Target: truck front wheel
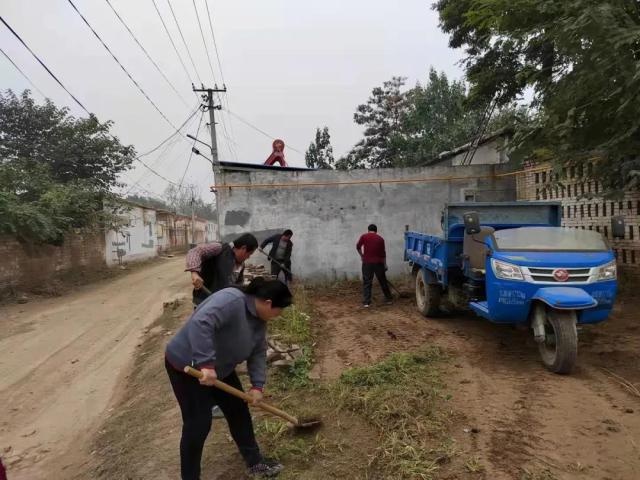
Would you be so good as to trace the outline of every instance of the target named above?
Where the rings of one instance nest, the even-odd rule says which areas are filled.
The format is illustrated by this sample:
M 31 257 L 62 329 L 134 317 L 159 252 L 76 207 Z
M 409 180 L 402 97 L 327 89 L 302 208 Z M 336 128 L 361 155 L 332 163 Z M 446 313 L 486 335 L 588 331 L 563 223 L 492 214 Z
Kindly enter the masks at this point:
M 576 362 L 577 354 L 577 343 L 578 341 L 576 323 L 576 315 L 575 311 L 556 310 L 547 306 L 545 310 L 545 341 L 539 344 L 539 349 L 542 360 L 547 369 L 555 373 L 562 374 L 567 374 L 571 372 Z
M 424 269 L 420 269 L 416 275 L 416 301 L 418 309 L 422 315 L 428 317 L 438 315 L 441 297 L 441 285 L 428 283 Z

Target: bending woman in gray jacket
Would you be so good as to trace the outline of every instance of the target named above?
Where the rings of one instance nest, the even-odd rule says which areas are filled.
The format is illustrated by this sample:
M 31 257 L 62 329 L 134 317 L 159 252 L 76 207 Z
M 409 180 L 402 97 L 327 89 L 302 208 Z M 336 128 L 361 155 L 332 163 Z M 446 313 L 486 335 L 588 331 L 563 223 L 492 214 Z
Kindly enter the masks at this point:
M 246 360 L 252 388 L 248 391 L 257 403 L 262 397 L 262 391 L 266 378 L 266 323 L 280 315 L 292 302 L 292 295 L 288 288 L 278 280 L 268 281 L 257 277 L 245 288 L 232 287 L 218 291 L 201 303 L 192 315 L 166 346 L 165 366 L 182 414 L 183 423 L 180 451 L 182 480 L 200 480 L 200 466 L 203 447 L 212 423 L 212 406 L 218 404 L 227 420 L 231 434 L 243 457 L 250 475 L 276 476 L 283 466 L 263 458 L 256 441 L 248 406 L 244 401 L 212 386 L 214 380 L 218 379 L 238 389 L 243 389 L 234 367 Z M 188 365 L 201 370 L 204 377 L 198 380 L 184 373 L 183 368 Z

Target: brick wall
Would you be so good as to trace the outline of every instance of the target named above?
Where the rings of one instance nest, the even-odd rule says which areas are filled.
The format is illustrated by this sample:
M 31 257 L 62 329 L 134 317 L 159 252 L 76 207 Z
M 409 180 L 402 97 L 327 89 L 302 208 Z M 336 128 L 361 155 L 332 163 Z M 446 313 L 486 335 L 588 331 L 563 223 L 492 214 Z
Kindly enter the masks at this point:
M 614 201 L 606 200 L 602 197 L 602 187 L 598 181 L 582 181 L 580 173 L 575 167 L 563 169 L 562 173 L 554 173 L 549 165 L 527 165 L 523 174 L 517 176 L 517 194 L 519 200 L 554 200 L 562 202 L 562 226 L 598 231 L 607 238 L 616 254 L 621 271 L 640 276 L 640 193 L 626 193 L 623 199 Z M 626 234 L 624 239 L 613 239 L 611 229 L 611 217 L 615 215 L 623 215 L 626 223 Z
M 73 234 L 67 236 L 62 246 L 44 245 L 30 245 L 22 244 L 10 236 L 0 236 L 0 296 L 15 291 L 25 290 L 30 291 L 47 290 L 46 285 L 62 275 L 75 271 L 105 268 L 105 249 L 104 234 Z

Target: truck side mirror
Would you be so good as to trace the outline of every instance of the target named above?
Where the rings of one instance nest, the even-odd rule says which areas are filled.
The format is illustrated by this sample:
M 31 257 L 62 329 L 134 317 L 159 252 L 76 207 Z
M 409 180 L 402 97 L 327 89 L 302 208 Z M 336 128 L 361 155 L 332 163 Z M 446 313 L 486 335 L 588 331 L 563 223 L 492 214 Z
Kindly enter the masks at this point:
M 477 212 L 468 212 L 463 214 L 465 230 L 465 233 L 471 235 L 479 233 L 481 231 L 479 215 Z
M 613 238 L 618 239 L 625 239 L 625 222 L 623 216 L 618 215 L 611 218 L 611 226 L 612 234 Z

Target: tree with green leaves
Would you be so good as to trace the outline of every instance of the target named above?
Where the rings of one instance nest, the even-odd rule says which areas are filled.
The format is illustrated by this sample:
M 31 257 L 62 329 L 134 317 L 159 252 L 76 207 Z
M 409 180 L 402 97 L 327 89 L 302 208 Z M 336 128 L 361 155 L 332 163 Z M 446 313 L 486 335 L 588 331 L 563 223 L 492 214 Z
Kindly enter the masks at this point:
M 464 82 L 454 80 L 450 81 L 444 72 L 439 73 L 431 67 L 426 84 L 419 84 L 407 93 L 408 108 L 402 120 L 402 133 L 398 148 L 399 154 L 395 162 L 396 166 L 414 166 L 427 164 L 436 159 L 441 152 L 449 150 L 471 141 L 482 120 L 482 111 L 470 105 L 467 99 L 467 87 Z
M 333 150 L 330 141 L 330 136 L 328 127 L 326 125 L 321 131 L 320 127 L 316 129 L 315 140 L 311 142 L 307 151 L 305 154 L 306 167 L 320 169 L 332 169 L 334 161 Z
M 70 229 L 96 226 L 105 221 L 104 201 L 111 197 L 110 189 L 117 184 L 117 175 L 127 169 L 136 157 L 133 146 L 124 146 L 109 134 L 112 122 L 100 123 L 94 115 L 87 118 L 73 118 L 66 108 L 58 108 L 49 99 L 43 104 L 36 104 L 27 90 L 18 96 L 8 91 L 0 96 L 0 233 L 11 234 L 21 240 L 60 243 Z
M 570 0 L 438 0 L 434 7 L 439 12 L 442 29 L 450 35 L 450 47 L 466 49 L 465 66 L 473 100 L 482 104 L 494 101 L 499 107 L 522 97 L 529 89 L 534 93 L 530 105 L 538 111 L 531 125 L 518 129 L 512 144 L 519 156 L 554 162 L 558 165 L 579 164 L 598 158 L 592 173 L 612 192 L 620 192 L 626 188 L 637 187 L 640 174 L 640 117 L 637 112 L 640 105 L 640 2 L 636 0 Z
M 407 108 L 407 94 L 401 91 L 407 79 L 403 77 L 393 77 L 392 79 L 383 83 L 382 87 L 375 87 L 367 103 L 358 106 L 354 116 L 354 122 L 365 127 L 364 138 L 354 146 L 350 152 L 336 163 L 336 168 L 342 169 L 365 168 L 381 168 L 394 166 L 394 160 L 397 154 L 397 144 L 401 131 L 402 120 Z

